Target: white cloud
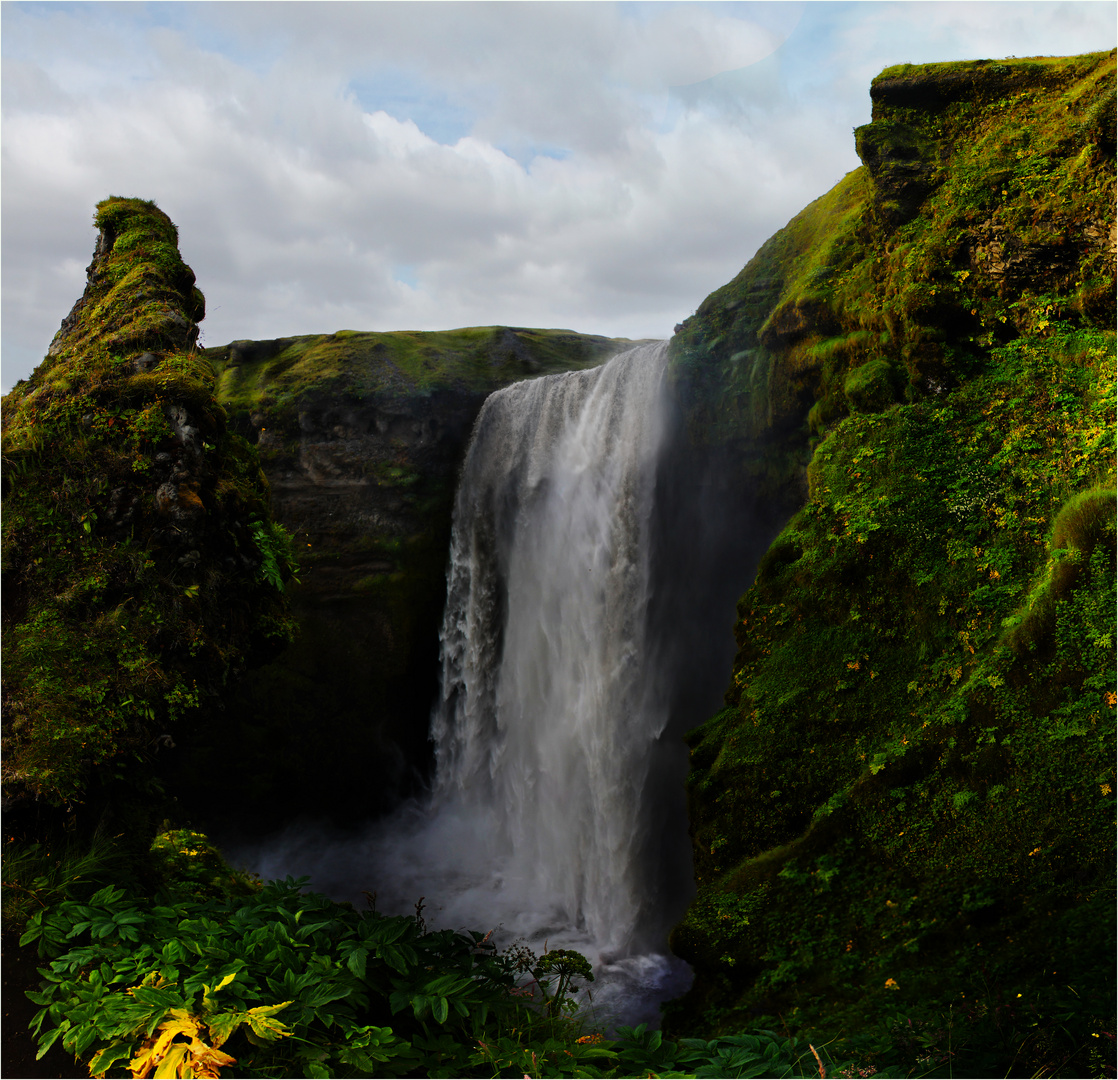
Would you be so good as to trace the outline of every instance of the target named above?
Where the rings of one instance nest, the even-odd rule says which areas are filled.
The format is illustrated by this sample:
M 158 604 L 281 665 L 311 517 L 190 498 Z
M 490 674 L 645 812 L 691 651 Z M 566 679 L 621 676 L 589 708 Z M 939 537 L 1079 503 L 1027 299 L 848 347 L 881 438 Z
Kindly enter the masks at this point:
M 1109 47 L 1115 16 L 1108 4 L 480 4 L 264 4 L 3 6 L 3 385 L 29 372 L 83 286 L 93 204 L 110 193 L 154 198 L 179 225 L 182 251 L 208 297 L 207 343 L 340 329 L 428 329 L 487 323 L 552 326 L 636 337 L 664 335 L 712 289 L 732 277 L 767 236 L 856 165 L 849 128 L 868 119 L 870 77 L 892 62 Z

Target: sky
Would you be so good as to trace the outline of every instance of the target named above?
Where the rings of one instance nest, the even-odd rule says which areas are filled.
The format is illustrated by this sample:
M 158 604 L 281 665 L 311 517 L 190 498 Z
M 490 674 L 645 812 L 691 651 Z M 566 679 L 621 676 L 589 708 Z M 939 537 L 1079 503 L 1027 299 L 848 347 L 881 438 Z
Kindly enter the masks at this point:
M 870 121 L 869 81 L 891 63 L 1084 53 L 1115 47 L 1118 17 L 1111 0 L 1072 2 L 665 3 L 562 2 L 4 3 L 0 6 L 0 270 L 0 382 L 4 391 L 31 372 L 82 289 L 95 238 L 94 205 L 109 194 L 153 199 L 179 226 L 181 250 L 208 299 L 202 344 L 338 330 L 421 330 L 492 324 L 563 328 L 618 337 L 665 337 L 713 290 L 733 277 L 768 237 L 857 165 L 852 128 Z

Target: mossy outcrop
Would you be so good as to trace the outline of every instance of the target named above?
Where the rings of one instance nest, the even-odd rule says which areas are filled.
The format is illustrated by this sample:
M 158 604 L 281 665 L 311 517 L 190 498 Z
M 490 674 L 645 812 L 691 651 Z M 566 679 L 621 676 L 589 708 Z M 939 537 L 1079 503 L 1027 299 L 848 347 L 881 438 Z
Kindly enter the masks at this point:
M 215 783 L 226 793 L 217 827 L 267 828 L 294 817 L 331 817 L 341 824 L 390 809 L 419 782 L 429 765 L 428 716 L 437 689 L 439 628 L 445 601 L 446 567 L 455 484 L 474 420 L 489 392 L 520 379 L 596 365 L 635 343 L 566 331 L 500 327 L 477 327 L 441 332 L 340 332 L 264 341 L 238 341 L 202 352 L 218 373 L 217 393 L 234 427 L 257 448 L 271 487 L 273 513 L 293 535 L 300 562 L 299 582 L 288 590 L 300 628 L 296 641 L 272 662 L 251 673 L 227 705 L 236 727 L 218 718 L 183 757 L 178 795 L 187 802 Z M 261 763 L 246 776 L 237 763 L 245 760 Z
M 1076 1040 L 1113 1009 L 1115 728 L 1115 200 L 1114 115 L 1115 53 L 1080 57 L 891 68 L 873 82 L 873 123 L 855 133 L 864 164 L 767 242 L 739 277 L 707 298 L 673 341 L 673 377 L 695 439 L 739 446 L 746 478 L 797 509 L 738 605 L 738 652 L 724 710 L 690 734 L 689 802 L 698 892 L 672 946 L 696 968 L 696 986 L 674 1015 L 681 1030 L 732 1031 L 764 1013 L 822 1033 L 866 1036 L 906 1023 L 912 1059 L 934 1069 L 951 1053 L 987 1051 L 1027 1069 L 1089 1068 Z
M 202 708 L 213 704 L 249 662 L 288 640 L 291 630 L 282 591 L 291 569 L 288 537 L 269 518 L 267 487 L 254 450 L 229 428 L 215 396 L 216 372 L 195 346 L 205 301 L 178 253 L 176 227 L 152 202 L 113 197 L 98 204 L 95 223 L 99 233 L 85 291 L 64 321 L 42 364 L 3 399 L 4 791 L 8 803 L 80 804 L 125 777 L 150 790 L 158 754 L 168 755 Z
M 803 502 L 803 467 L 811 454 L 807 434 L 818 435 L 852 410 L 846 390 L 849 373 L 871 361 L 888 365 L 889 379 L 879 367 L 877 401 L 889 381 L 894 401 L 917 401 L 954 386 L 989 349 L 1064 317 L 1106 327 L 1113 314 L 1114 217 L 1113 213 L 1114 93 L 1113 59 L 1103 54 L 1084 57 L 890 68 L 873 82 L 874 120 L 854 133 L 865 162 L 773 236 L 735 279 L 706 298 L 673 339 L 672 376 L 695 443 L 734 447 L 744 475 L 764 486 L 772 498 Z

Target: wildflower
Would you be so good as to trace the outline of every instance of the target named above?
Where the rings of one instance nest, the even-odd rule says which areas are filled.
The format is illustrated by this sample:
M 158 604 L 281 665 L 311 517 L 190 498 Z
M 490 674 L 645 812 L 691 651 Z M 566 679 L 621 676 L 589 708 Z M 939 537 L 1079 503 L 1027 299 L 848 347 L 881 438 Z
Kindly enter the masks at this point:
M 580 1037 L 576 1040 L 576 1044 L 587 1045 L 595 1045 L 601 1043 L 604 1037 L 599 1033 L 595 1033 L 593 1034 Z
M 899 985 L 894 978 L 888 978 L 885 983 L 885 988 L 891 990 L 899 990 Z

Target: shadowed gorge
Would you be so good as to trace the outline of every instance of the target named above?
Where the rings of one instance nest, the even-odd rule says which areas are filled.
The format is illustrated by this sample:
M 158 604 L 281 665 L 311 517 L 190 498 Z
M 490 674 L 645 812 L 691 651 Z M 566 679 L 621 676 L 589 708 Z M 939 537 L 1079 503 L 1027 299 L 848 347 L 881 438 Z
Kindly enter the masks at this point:
M 43 1037 L 106 1069 L 166 1063 L 155 1030 L 181 1032 L 174 1054 L 192 1068 L 288 1075 L 642 1075 L 1113 1076 L 1116 744 L 1115 53 L 891 67 L 872 82 L 873 120 L 853 133 L 862 165 L 796 216 L 664 342 L 628 342 L 564 331 L 482 326 L 435 333 L 336 333 L 195 348 L 204 304 L 166 215 L 142 200 L 106 199 L 88 285 L 36 373 L 4 398 L 5 790 L 19 828 L 4 917 L 39 951 Z M 263 887 L 227 866 L 202 827 L 265 875 L 306 874 L 333 902 L 292 880 Z M 112 835 L 128 865 L 100 861 Z
M 533 375 L 594 367 L 632 343 L 566 331 L 481 326 L 446 332 L 329 334 L 258 342 L 242 341 L 203 352 L 218 372 L 217 392 L 233 427 L 254 443 L 268 479 L 273 513 L 293 537 L 300 564 L 299 581 L 288 589 L 300 635 L 274 662 L 250 673 L 228 708 L 239 718 L 233 731 L 221 716 L 183 754 L 175 791 L 205 820 L 208 792 L 224 789 L 222 826 L 260 832 L 302 816 L 346 825 L 389 810 L 414 791 L 430 770 L 428 721 L 438 679 L 438 631 L 446 598 L 446 565 L 456 481 L 473 423 L 491 391 Z M 240 764 L 245 757 L 260 763 L 247 778 Z

